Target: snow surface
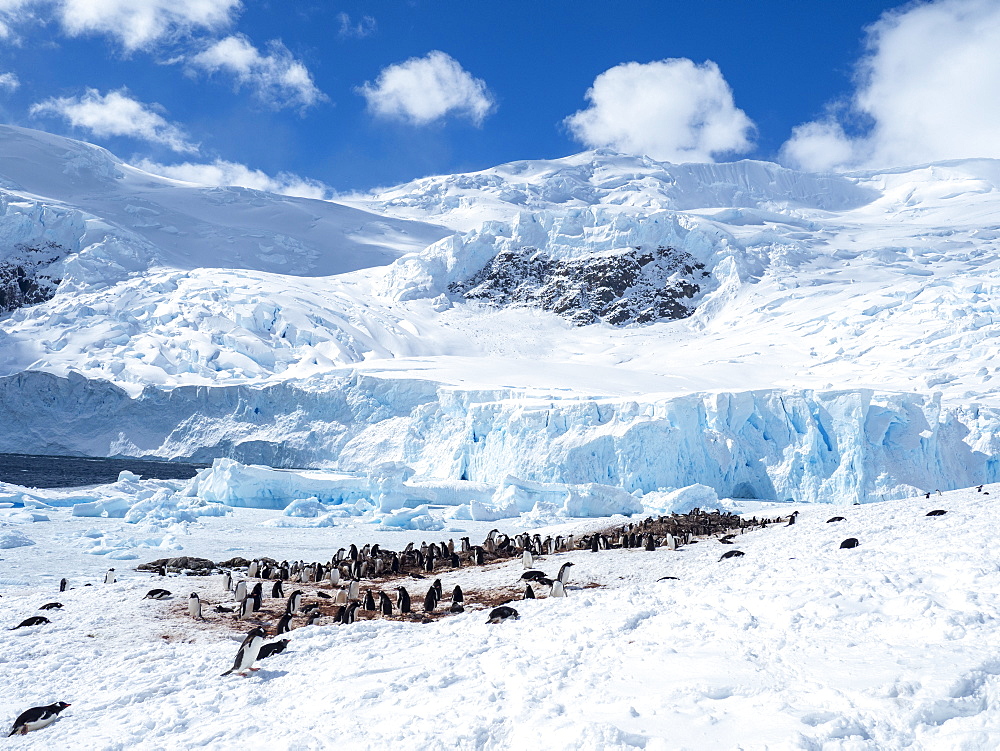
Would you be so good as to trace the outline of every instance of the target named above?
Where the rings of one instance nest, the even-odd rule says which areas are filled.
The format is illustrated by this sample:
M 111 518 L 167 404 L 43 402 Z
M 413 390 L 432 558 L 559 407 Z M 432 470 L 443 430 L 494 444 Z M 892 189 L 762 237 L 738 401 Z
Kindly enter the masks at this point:
M 800 514 L 796 524 L 746 533 L 729 547 L 708 539 L 679 549 L 563 553 L 541 558 L 537 567 L 552 574 L 565 561 L 573 561 L 567 597 L 513 602 L 522 618 L 492 627 L 472 595 L 466 613 L 425 624 L 379 620 L 293 629 L 287 651 L 262 663 L 260 671 L 245 679 L 218 675 L 230 666 L 244 627 L 210 611 L 215 603 L 232 603 L 216 577 L 148 576 L 119 561 L 117 584 L 103 585 L 103 572 L 113 561 L 83 553 L 77 533 L 115 535 L 130 525 L 123 520 L 75 518 L 64 505 L 46 510 L 47 522 L 14 518 L 23 508 L 1 509 L 3 529 L 26 530 L 38 544 L 3 551 L 2 603 L 8 628 L 55 599 L 66 607 L 46 613 L 52 625 L 0 632 L 5 691 L 0 694 L 0 715 L 10 722 L 27 707 L 62 700 L 73 704 L 53 726 L 6 743 L 12 748 L 160 749 L 241 747 L 279 749 L 341 747 L 624 749 L 988 749 L 1000 746 L 1000 673 L 995 656 L 1000 644 L 996 499 L 1000 485 L 987 485 L 988 496 L 971 489 L 860 506 L 758 505 L 758 515 Z M 354 520 L 333 528 L 284 530 L 261 524 L 280 515 L 279 511 L 237 508 L 225 516 L 200 517 L 181 538 L 185 555 L 325 559 L 348 541 L 401 547 L 406 541 L 470 535 L 477 542 L 491 525 L 470 522 L 444 532 L 387 532 Z M 521 561 L 443 574 L 445 591 L 459 583 L 467 593 L 506 587 L 520 592 Z M 195 623 L 185 613 L 188 592 L 198 590 L 210 621 Z M 143 600 L 146 590 L 162 586 L 175 593 L 172 601 Z M 720 554 L 736 546 L 745 557 L 719 562 Z M 135 546 L 142 560 L 171 554 Z M 860 539 L 857 549 L 838 549 L 847 536 Z M 5 495 L 43 493 L 4 485 Z M 57 592 L 60 577 L 68 576 L 73 590 Z M 576 522 L 555 529 L 588 528 L 599 522 Z M 948 510 L 943 517 L 924 516 L 934 507 Z M 73 491 L 44 491 L 52 499 Z M 847 521 L 825 523 L 835 513 Z M 141 482 L 160 490 L 163 481 Z

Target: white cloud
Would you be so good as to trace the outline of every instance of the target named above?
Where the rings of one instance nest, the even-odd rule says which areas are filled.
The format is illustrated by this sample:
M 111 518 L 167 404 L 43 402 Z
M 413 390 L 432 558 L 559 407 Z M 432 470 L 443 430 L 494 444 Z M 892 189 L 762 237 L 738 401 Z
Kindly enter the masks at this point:
M 163 110 L 158 104 L 148 105 L 131 98 L 125 88 L 101 95 L 99 91 L 89 88 L 82 97 L 52 98 L 33 105 L 30 110 L 32 115 L 55 115 L 63 117 L 74 127 L 83 128 L 98 137 L 124 136 L 153 143 L 163 144 L 175 151 L 193 153 L 198 151 L 198 147 L 190 142 L 180 127 L 167 121 L 159 112 Z
M 189 60 L 190 65 L 209 73 L 224 72 L 234 76 L 238 86 L 246 86 L 252 89 L 261 100 L 277 107 L 291 106 L 308 107 L 326 99 L 325 95 L 316 87 L 311 75 L 303 63 L 294 59 L 289 51 L 279 42 L 270 42 L 268 55 L 262 54 L 244 35 L 232 35 L 216 42 Z
M 327 186 L 319 182 L 284 172 L 272 177 L 259 170 L 252 169 L 242 164 L 221 160 L 217 160 L 211 163 L 194 163 L 188 162 L 172 165 L 164 165 L 147 160 L 143 160 L 134 165 L 151 173 L 204 186 L 238 186 L 291 196 L 320 199 L 325 198 L 330 192 Z
M 0 74 L 0 90 L 5 90 L 9 92 L 13 92 L 20 86 L 20 82 L 16 74 L 9 72 Z
M 347 13 L 342 12 L 337 15 L 337 19 L 340 25 L 339 35 L 343 38 L 363 38 L 369 36 L 375 32 L 377 28 L 376 20 L 372 17 L 367 15 L 362 16 L 358 21 L 354 22 Z
M 781 152 L 785 161 L 804 169 L 819 170 L 859 167 L 889 167 L 968 157 L 1000 157 L 1000 32 L 1000 4 L 994 0 L 943 0 L 911 5 L 887 13 L 868 30 L 868 54 L 858 63 L 857 86 L 846 115 L 869 124 L 853 137 L 844 134 L 844 125 L 851 126 L 851 121 L 833 116 L 797 127 Z
M 0 36 L 9 36 L 13 27 L 37 17 L 44 18 L 55 17 L 66 35 L 106 34 L 118 40 L 128 52 L 149 47 L 161 40 L 201 30 L 215 31 L 230 25 L 241 6 L 240 0 L 0 0 Z
M 381 71 L 374 85 L 368 81 L 356 91 L 366 98 L 370 112 L 380 117 L 400 120 L 415 125 L 424 125 L 449 115 L 467 117 L 479 126 L 494 107 L 493 99 L 484 81 L 475 78 L 450 56 L 443 52 L 434 50 L 421 58 L 411 58 L 401 63 L 389 66 Z
M 600 74 L 586 94 L 590 106 L 567 118 L 565 122 L 576 139 L 591 148 L 608 147 L 625 153 L 642 154 L 664 161 L 713 161 L 715 155 L 744 152 L 750 149 L 754 124 L 743 111 L 735 107 L 732 92 L 716 64 L 711 60 L 699 65 L 684 57 L 642 64 L 635 62 L 621 64 Z

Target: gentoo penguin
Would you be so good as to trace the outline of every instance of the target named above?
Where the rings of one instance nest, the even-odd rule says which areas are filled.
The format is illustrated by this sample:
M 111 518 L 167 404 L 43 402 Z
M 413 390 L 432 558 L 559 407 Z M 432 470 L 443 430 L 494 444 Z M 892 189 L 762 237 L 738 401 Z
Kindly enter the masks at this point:
M 840 549 L 849 549 L 857 547 L 859 544 L 858 538 L 846 538 L 840 545 Z
M 28 732 L 40 729 L 54 722 L 60 713 L 71 705 L 60 701 L 50 705 L 30 708 L 19 715 L 15 721 L 8 737 L 18 734 L 23 735 Z
M 341 612 L 339 614 L 339 619 L 342 625 L 347 625 L 355 622 L 356 618 L 356 612 L 361 603 L 358 602 L 352 602 L 341 608 Z
M 411 608 L 410 597 L 407 591 L 404 587 L 399 587 L 397 590 L 397 606 L 402 614 L 405 614 L 411 612 Z
M 438 600 L 437 592 L 435 588 L 431 587 L 425 596 L 423 607 L 425 612 L 433 612 L 437 606 Z
M 460 586 L 456 585 L 452 593 L 452 600 L 450 608 L 450 612 L 455 613 L 459 613 L 464 612 L 464 594 Z
M 263 644 L 258 655 L 258 660 L 262 660 L 266 658 L 280 653 L 284 651 L 290 642 L 290 639 L 283 639 L 274 642 Z
M 60 580 L 60 586 L 59 591 L 62 592 L 67 591 L 68 587 L 68 581 L 65 577 Z
M 167 590 L 158 588 L 149 591 L 143 599 L 149 599 L 160 600 L 169 598 L 171 596 L 171 592 Z
M 255 560 L 250 562 L 247 574 L 249 578 L 257 578 L 260 570 L 260 566 L 259 561 Z
M 461 568 L 461 559 L 457 553 L 452 552 L 450 555 L 450 568 Z
M 826 523 L 832 523 L 836 522 L 845 521 L 845 517 L 839 516 L 834 516 L 827 520 Z
M 107 571 L 105 578 L 105 584 L 113 584 L 116 580 L 115 570 L 116 569 L 112 568 Z
M 721 556 L 719 560 L 723 560 L 737 557 L 741 557 L 745 555 L 745 553 L 739 550 L 734 549 L 726 552 Z
M 363 602 L 363 610 L 370 612 L 374 612 L 376 608 L 374 597 L 371 590 L 367 590 Z
M 391 616 L 393 613 L 393 608 L 391 600 L 385 592 L 380 592 L 379 597 L 379 610 L 383 616 Z
M 443 598 L 443 587 L 440 579 L 436 579 L 432 585 L 436 591 L 437 599 L 439 600 Z
M 360 584 L 358 580 L 352 580 L 348 586 L 347 597 L 349 601 L 356 601 L 360 599 Z
M 556 578 L 560 582 L 564 585 L 568 582 L 569 568 L 575 565 L 575 564 L 571 562 L 567 562 L 561 566 Z
M 245 619 L 250 618 L 253 612 L 254 598 L 249 596 L 240 603 L 239 610 L 239 619 Z
M 255 670 L 252 666 L 257 661 L 266 633 L 263 627 L 257 626 L 249 631 L 237 652 L 233 667 L 221 675 L 225 676 L 235 672 L 244 676 L 250 671 Z
M 940 516 L 945 515 L 948 511 L 941 509 L 936 509 L 931 511 L 927 512 L 926 516 L 930 517 L 935 516 Z
M 284 597 L 282 584 L 281 580 L 276 580 L 272 587 L 272 598 L 280 598 Z
M 522 555 L 522 560 L 523 568 L 527 570 L 533 568 L 534 560 L 530 550 L 525 549 Z
M 789 516 L 788 525 L 789 526 L 793 525 L 796 521 L 796 518 L 800 512 L 796 511 Z
M 294 590 L 288 598 L 287 607 L 287 612 L 294 613 L 301 609 L 303 602 L 303 593 L 299 590 Z
M 315 594 L 318 597 L 324 599 L 332 599 L 332 595 L 326 592 L 322 591 L 316 591 Z
M 343 605 L 347 604 L 348 600 L 346 590 L 340 589 L 342 590 L 338 590 L 334 598 L 334 603 L 339 605 Z
M 329 580 L 332 586 L 337 586 L 339 583 L 341 578 L 339 568 L 332 566 L 329 573 Z
M 311 612 L 308 617 L 306 625 L 308 626 L 315 625 L 318 620 L 322 617 L 321 613 L 318 609 Z
M 547 578 L 544 572 L 540 570 L 529 570 L 522 574 L 520 578 L 527 581 L 538 581 L 542 579 Z
M 251 596 L 255 598 L 259 603 L 263 598 L 262 582 L 257 582 L 251 591 Z
M 9 630 L 16 630 L 23 627 L 30 627 L 48 624 L 52 622 L 43 616 L 33 616 L 26 619 L 16 626 Z
M 290 625 L 293 615 L 291 612 L 286 612 L 281 618 L 278 623 L 275 631 L 275 635 L 279 635 L 290 631 Z
M 201 612 L 201 604 L 200 599 L 196 592 L 192 592 L 189 596 L 188 601 L 188 609 L 190 617 L 197 619 L 203 619 Z
M 227 572 L 223 572 L 221 579 L 222 588 L 226 591 L 230 591 L 232 588 L 232 577 L 230 572 L 226 571 Z
M 48 610 L 61 609 L 64 607 L 62 603 L 56 602 L 51 602 L 43 605 L 38 609 L 43 610 Z
M 536 599 L 535 593 L 529 583 L 526 587 L 523 599 Z
M 247 587 L 246 582 L 241 580 L 236 586 L 234 592 L 234 597 L 235 601 L 240 602 L 244 601 L 247 597 Z
M 557 580 L 553 581 L 549 595 L 551 597 L 565 597 L 566 595 L 564 587 L 561 581 Z
M 519 614 L 514 608 L 505 605 L 495 608 L 490 612 L 487 623 L 492 624 L 500 623 L 510 619 L 519 619 Z
M 735 535 L 729 534 L 719 538 L 719 542 L 723 544 L 734 544 L 734 539 Z

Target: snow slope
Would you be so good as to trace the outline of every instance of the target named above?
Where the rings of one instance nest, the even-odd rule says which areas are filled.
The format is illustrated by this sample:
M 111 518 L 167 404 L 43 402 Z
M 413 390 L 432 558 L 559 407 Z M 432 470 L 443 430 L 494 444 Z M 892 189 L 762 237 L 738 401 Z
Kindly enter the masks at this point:
M 1000 369 L 995 363 L 1000 279 L 1000 168 L 995 160 L 970 160 L 873 173 L 811 176 L 761 162 L 679 166 L 598 151 L 550 161 L 520 162 L 468 175 L 428 178 L 339 205 L 233 189 L 206 190 L 143 174 L 93 146 L 8 127 L 0 140 L 0 173 L 7 188 L 0 233 L 10 243 L 57 242 L 70 249 L 53 299 L 0 318 L 0 418 L 11 428 L 0 435 L 0 450 L 236 459 L 279 466 L 314 465 L 351 469 L 398 460 L 431 477 L 497 483 L 510 473 L 529 481 L 607 484 L 645 492 L 702 483 L 720 494 L 832 502 L 904 497 L 919 489 L 960 487 L 1000 479 L 998 428 Z M 497 254 L 537 250 L 563 268 L 594 258 L 663 246 L 705 266 L 690 318 L 644 324 L 580 326 L 529 304 L 531 295 L 469 301 L 460 292 Z
M 474 595 L 467 598 L 467 613 L 425 624 L 377 620 L 296 628 L 286 653 L 268 659 L 250 679 L 218 676 L 231 665 L 241 630 L 210 610 L 206 625 L 188 620 L 184 598 L 194 589 L 210 604 L 230 601 L 215 578 L 151 577 L 118 564 L 119 583 L 101 584 L 108 560 L 92 555 L 88 566 L 66 541 L 90 524 L 111 532 L 122 521 L 74 518 L 57 509 L 49 522 L 2 521 L 37 538 L 37 544 L 0 551 L 15 578 L 1 584 L 6 626 L 14 625 L 48 601 L 59 600 L 66 608 L 48 612 L 52 625 L 0 632 L 0 656 L 5 680 L 0 715 L 9 722 L 26 707 L 63 699 L 73 704 L 53 726 L 6 743 L 11 749 L 85 746 L 90 749 L 323 748 L 334 738 L 345 748 L 404 746 L 415 748 L 690 749 L 989 749 L 1000 745 L 1000 673 L 995 656 L 1000 646 L 996 499 L 1000 485 L 931 497 L 843 507 L 787 506 L 768 515 L 799 510 L 798 523 L 740 535 L 736 545 L 746 556 L 719 562 L 727 547 L 709 540 L 679 549 L 565 553 L 542 558 L 538 567 L 552 573 L 563 561 L 574 561 L 567 598 L 514 602 L 521 619 L 490 627 Z M 185 554 L 221 558 L 235 553 L 320 560 L 345 543 L 377 542 L 392 547 L 425 534 L 378 532 L 349 525 L 320 530 L 276 530 L 260 523 L 276 512 L 238 509 L 235 516 L 201 518 L 183 539 Z M 443 575 L 445 591 L 459 583 L 466 592 L 509 586 L 519 591 L 520 561 Z M 174 599 L 160 602 L 141 599 L 155 585 L 174 591 Z M 58 594 L 57 581 L 66 574 L 75 589 Z M 847 536 L 860 539 L 857 549 L 838 549 Z M 467 526 L 444 536 L 483 533 Z M 144 560 L 170 553 L 140 549 Z M 943 517 L 925 517 L 932 507 L 948 510 Z M 847 521 L 825 523 L 835 513 Z

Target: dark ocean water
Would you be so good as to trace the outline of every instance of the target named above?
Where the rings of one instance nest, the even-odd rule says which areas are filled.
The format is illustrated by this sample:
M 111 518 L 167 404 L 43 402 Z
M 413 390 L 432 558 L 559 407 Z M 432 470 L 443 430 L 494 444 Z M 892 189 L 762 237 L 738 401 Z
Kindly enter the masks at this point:
M 128 470 L 147 479 L 188 479 L 195 475 L 197 470 L 208 465 L 173 462 L 91 457 L 74 457 L 8 454 L 0 453 L 0 482 L 7 482 L 29 487 L 44 488 L 74 487 L 114 482 L 122 470 Z

